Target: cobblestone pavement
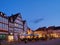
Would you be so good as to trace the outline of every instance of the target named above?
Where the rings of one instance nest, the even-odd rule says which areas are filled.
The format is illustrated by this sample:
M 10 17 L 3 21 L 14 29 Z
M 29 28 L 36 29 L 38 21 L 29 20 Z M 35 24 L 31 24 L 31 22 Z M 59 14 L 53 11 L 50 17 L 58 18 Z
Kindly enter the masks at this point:
M 35 42 L 26 42 L 28 43 L 22 42 L 17 42 L 11 43 L 13 42 L 10 43 L 4 42 L 0 45 L 60 45 L 60 39 L 55 39 L 53 40 L 44 41 L 40 40 Z

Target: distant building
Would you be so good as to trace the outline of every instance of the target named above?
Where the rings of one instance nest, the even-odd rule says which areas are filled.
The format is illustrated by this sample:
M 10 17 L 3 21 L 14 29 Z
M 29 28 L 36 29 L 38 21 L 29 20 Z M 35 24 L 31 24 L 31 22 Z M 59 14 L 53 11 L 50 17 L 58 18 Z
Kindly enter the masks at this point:
M 28 27 L 27 34 L 32 34 L 33 32 L 33 30 L 32 30 L 29 28 Z
M 60 26 L 54 27 L 56 26 L 50 26 L 47 28 L 45 27 L 39 28 L 33 32 L 35 33 L 33 34 L 38 34 L 39 39 L 41 37 L 47 37 L 47 39 L 56 38 L 60 38 Z
M 33 36 L 33 30 L 31 30 L 28 26 L 27 34 L 28 34 L 27 38 L 32 38 Z
M 34 31 L 34 34 L 37 34 L 39 38 L 44 37 L 45 37 L 46 33 L 46 27 L 40 27 L 42 28 L 38 28 L 38 29 Z
M 48 31 L 47 32 L 49 36 L 49 37 L 56 38 L 60 38 L 60 26 L 54 27 L 56 26 L 50 26 L 49 28 L 48 26 Z

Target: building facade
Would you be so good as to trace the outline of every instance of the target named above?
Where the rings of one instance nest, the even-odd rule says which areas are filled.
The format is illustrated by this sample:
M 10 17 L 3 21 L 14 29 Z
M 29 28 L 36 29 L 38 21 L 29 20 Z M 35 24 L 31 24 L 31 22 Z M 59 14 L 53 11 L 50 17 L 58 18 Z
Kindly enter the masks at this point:
M 8 33 L 8 17 L 2 12 L 0 12 L 0 39 L 3 38 L 3 39 L 7 39 Z
M 47 27 L 40 27 L 42 28 L 38 28 L 38 29 L 34 31 L 35 32 L 33 33 L 38 35 L 38 38 L 45 37 L 46 33 L 47 35 L 46 28 Z M 36 37 L 35 36 L 35 38 L 36 38 Z
M 33 32 L 28 26 L 27 34 L 28 34 L 27 38 L 33 38 L 33 34 L 32 36 Z
M 14 41 L 14 29 L 13 31 L 14 27 L 13 19 L 10 17 L 8 17 L 8 28 L 9 26 L 8 30 L 9 34 L 8 39 L 8 41 Z
M 52 26 L 48 27 L 48 32 L 47 30 L 49 37 L 54 38 L 60 38 L 60 26 L 54 27 L 56 26 Z
M 12 21 L 13 25 L 13 28 L 14 40 L 18 40 L 21 36 L 23 33 L 23 21 L 20 13 L 16 13 L 18 14 L 15 14 L 9 17 L 13 20 L 9 20 Z
M 38 36 L 39 38 L 44 37 L 48 39 L 60 38 L 60 26 L 55 27 L 57 26 L 50 26 L 47 28 L 40 28 L 34 31 L 34 34 L 38 34 Z
M 8 17 L 9 16 L 7 16 L 2 12 L 0 12 L 0 40 L 3 36 L 6 40 L 7 38 L 10 42 L 12 40 L 16 40 L 16 41 L 20 39 L 18 38 L 22 38 L 22 36 L 25 32 L 25 35 L 27 31 L 25 30 L 27 30 L 27 26 L 26 21 L 23 20 L 20 13 L 18 13 Z

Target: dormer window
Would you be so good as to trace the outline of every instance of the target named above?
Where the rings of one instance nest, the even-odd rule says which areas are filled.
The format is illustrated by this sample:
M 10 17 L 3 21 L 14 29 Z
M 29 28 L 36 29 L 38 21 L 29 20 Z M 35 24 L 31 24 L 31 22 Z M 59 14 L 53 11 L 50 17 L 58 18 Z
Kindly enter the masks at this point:
M 5 13 L 4 16 L 6 16 Z
M 13 19 L 11 17 L 11 22 L 13 22 Z
M 2 13 L 1 14 L 2 16 Z

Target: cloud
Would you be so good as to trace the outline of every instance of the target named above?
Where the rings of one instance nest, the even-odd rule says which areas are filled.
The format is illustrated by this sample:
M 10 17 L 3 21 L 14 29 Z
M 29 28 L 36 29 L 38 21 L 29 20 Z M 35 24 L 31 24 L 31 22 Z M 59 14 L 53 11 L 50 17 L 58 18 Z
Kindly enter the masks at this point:
M 38 23 L 44 20 L 43 18 L 40 18 L 38 19 L 32 22 L 37 23 Z

